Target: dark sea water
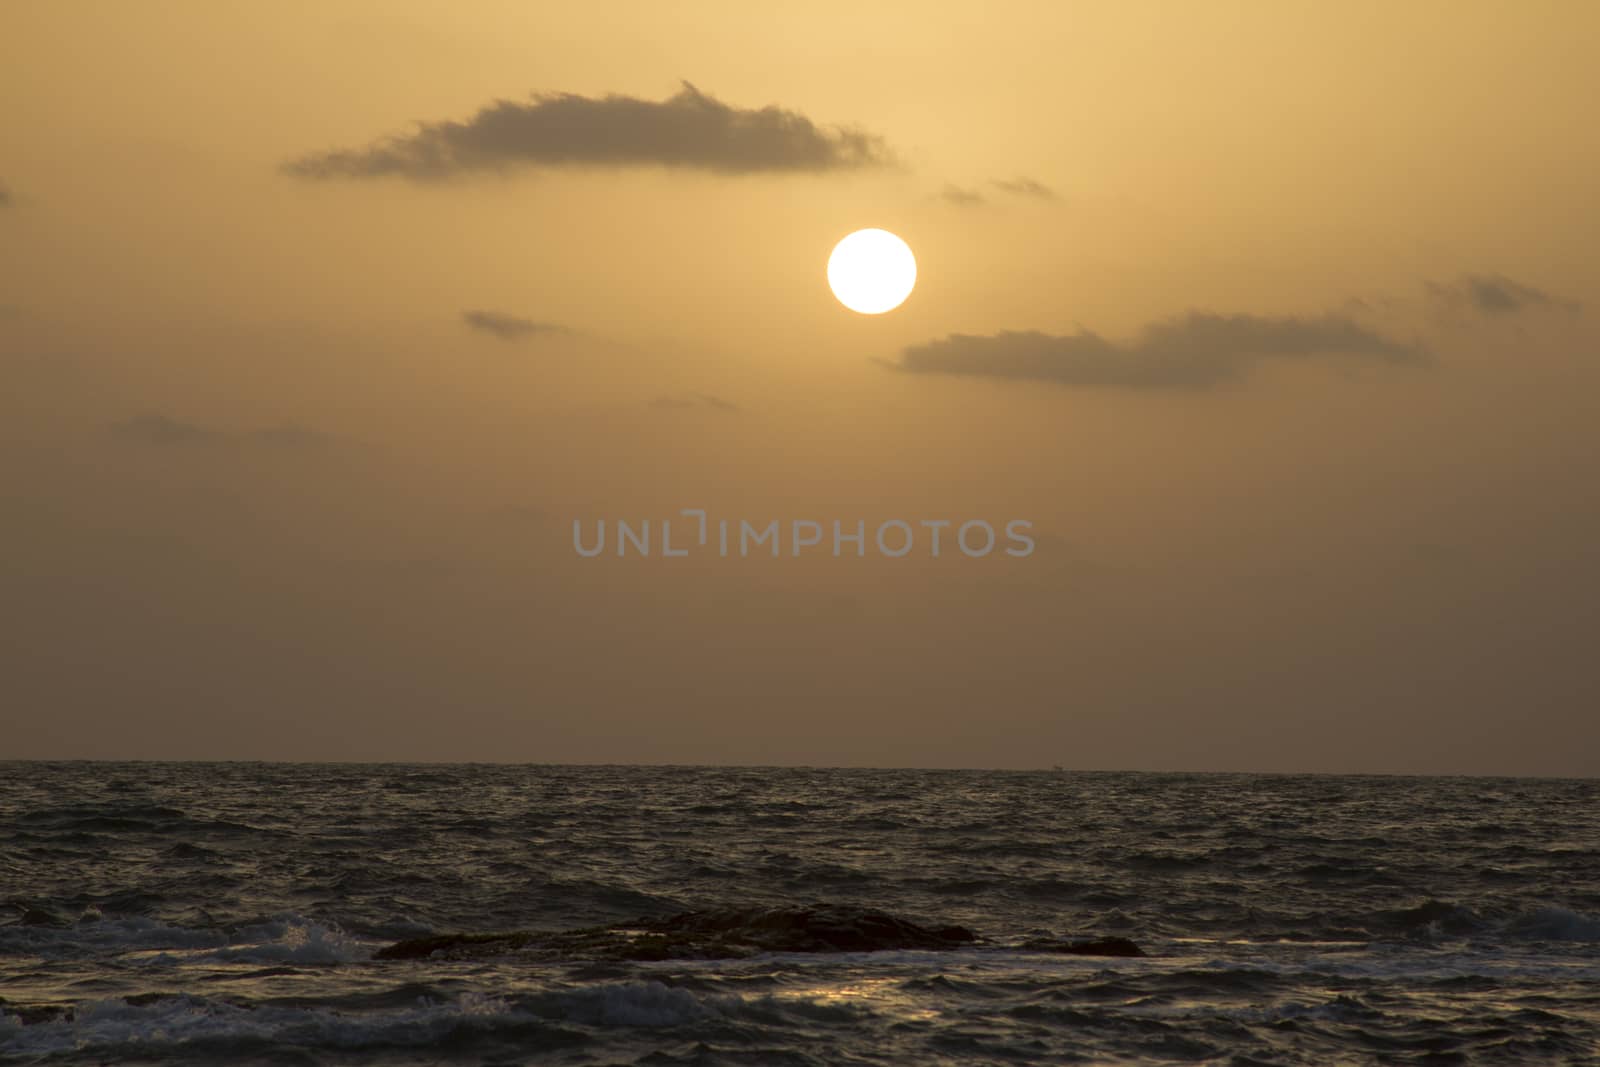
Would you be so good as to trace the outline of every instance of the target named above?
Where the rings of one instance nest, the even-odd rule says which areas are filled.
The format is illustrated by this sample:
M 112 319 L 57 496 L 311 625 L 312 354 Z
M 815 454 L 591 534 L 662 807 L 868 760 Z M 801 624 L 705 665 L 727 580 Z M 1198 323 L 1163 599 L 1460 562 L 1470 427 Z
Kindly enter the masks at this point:
M 1600 782 L 1506 779 L 521 766 L 0 763 L 0 1063 L 190 1063 L 953 1064 L 957 1063 L 1506 1064 L 1600 1063 Z M 816 902 L 880 910 L 924 925 L 967 925 L 981 940 L 951 950 L 758 954 L 748 958 L 643 961 L 490 954 L 478 959 L 373 959 L 388 943 L 440 932 L 568 929 L 733 906 L 800 907 Z M 1146 958 L 1082 957 L 1021 947 L 1028 939 L 1114 936 L 1138 942 Z

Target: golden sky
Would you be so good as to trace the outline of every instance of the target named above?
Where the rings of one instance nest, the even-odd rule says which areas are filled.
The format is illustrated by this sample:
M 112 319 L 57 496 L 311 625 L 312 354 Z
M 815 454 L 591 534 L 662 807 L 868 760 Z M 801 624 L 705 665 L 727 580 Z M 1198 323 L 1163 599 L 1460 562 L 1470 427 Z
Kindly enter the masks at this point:
M 1592 640 L 1600 597 L 1600 415 L 1595 339 L 1600 7 L 1582 3 L 525 4 L 152 2 L 14 4 L 0 26 L 0 490 L 6 503 L 0 757 L 410 759 L 1595 774 L 1600 744 Z M 571 522 L 657 520 L 695 506 L 736 521 L 1031 520 L 1038 547 L 1031 557 L 792 558 L 580 559 Z M 839 306 L 822 275 L 833 244 L 863 226 L 894 230 L 916 251 L 918 288 L 897 311 L 864 317 Z

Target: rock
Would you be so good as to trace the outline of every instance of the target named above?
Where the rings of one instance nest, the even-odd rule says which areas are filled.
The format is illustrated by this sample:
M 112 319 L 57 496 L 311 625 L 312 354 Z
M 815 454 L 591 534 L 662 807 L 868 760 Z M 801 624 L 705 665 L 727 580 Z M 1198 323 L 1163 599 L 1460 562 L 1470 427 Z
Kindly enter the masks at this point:
M 71 1006 L 62 1004 L 44 1004 L 24 1005 L 7 1005 L 6 1012 L 14 1016 L 20 1024 L 26 1026 L 57 1021 L 73 1021 L 74 1011 Z
M 30 926 L 40 926 L 56 928 L 63 928 L 71 925 L 69 921 L 60 916 L 41 908 L 31 906 L 24 909 L 18 921 L 19 925 Z
M 505 934 L 450 934 L 403 940 L 375 952 L 373 958 L 380 960 L 418 959 L 431 957 L 436 953 L 444 953 L 447 958 L 469 958 L 473 955 L 493 955 L 514 951 L 524 946 L 537 935 L 529 933 L 509 933 Z
M 123 1002 L 136 1007 L 149 1005 L 174 995 L 162 992 L 147 992 L 123 996 Z
M 831 907 L 808 908 L 749 909 L 686 913 L 644 924 L 646 928 L 665 937 L 676 936 L 773 952 L 865 952 L 898 949 L 946 949 L 976 940 L 974 933 L 960 926 L 947 926 L 931 929 L 879 911 Z
M 662 919 L 647 919 L 570 931 L 443 935 L 402 941 L 378 951 L 373 958 L 388 960 L 427 958 L 474 959 L 513 954 L 541 959 L 639 961 L 742 958 L 765 952 L 823 953 L 866 952 L 899 949 L 939 950 L 955 948 L 977 940 L 971 930 L 958 926 L 926 927 L 886 913 L 868 909 L 817 906 L 808 908 L 738 909 L 683 913 Z
M 374 953 L 378 960 L 426 959 L 479 960 L 510 956 L 545 961 L 584 961 L 603 962 L 738 959 L 765 953 L 833 953 L 896 950 L 953 950 L 979 941 L 971 929 L 955 925 L 925 926 L 878 910 L 825 905 L 805 907 L 751 908 L 698 911 L 574 930 L 446 934 L 400 941 Z M 1143 957 L 1143 949 L 1124 937 L 1093 939 L 1037 938 L 1016 946 L 1024 950 L 1107 957 Z
M 1092 956 L 1119 957 L 1143 957 L 1147 954 L 1133 941 L 1120 937 L 1067 940 L 1048 938 L 1036 938 L 1023 943 L 1020 947 L 1025 950 Z

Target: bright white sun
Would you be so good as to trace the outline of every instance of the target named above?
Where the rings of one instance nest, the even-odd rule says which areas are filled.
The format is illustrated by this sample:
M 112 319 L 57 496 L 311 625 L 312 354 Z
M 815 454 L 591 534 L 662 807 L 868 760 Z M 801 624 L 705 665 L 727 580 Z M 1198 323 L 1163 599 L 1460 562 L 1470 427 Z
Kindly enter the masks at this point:
M 898 307 L 910 294 L 915 285 L 917 269 L 915 258 L 909 246 L 900 237 L 881 229 L 863 229 L 846 236 L 834 248 L 827 265 L 828 283 L 834 294 L 845 307 L 862 314 L 880 314 Z

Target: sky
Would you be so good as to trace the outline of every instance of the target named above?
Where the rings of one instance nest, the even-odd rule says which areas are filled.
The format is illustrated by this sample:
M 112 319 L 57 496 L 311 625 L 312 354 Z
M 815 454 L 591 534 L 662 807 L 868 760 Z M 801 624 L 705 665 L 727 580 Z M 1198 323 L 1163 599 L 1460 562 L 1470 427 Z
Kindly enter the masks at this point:
M 0 24 L 0 612 L 0 758 L 426 760 L 1566 775 L 1600 774 L 1600 519 L 1597 337 L 1600 7 L 1580 3 L 554 4 L 78 2 L 10 5 Z M 833 298 L 824 271 L 835 242 L 868 226 L 898 233 L 916 253 L 917 289 L 896 311 L 861 316 Z M 706 511 L 712 536 L 684 557 L 614 552 L 618 520 L 693 542 L 690 508 Z M 781 554 L 715 552 L 717 521 L 781 524 Z M 980 519 L 1000 534 L 981 558 L 950 548 L 956 527 Z M 877 551 L 872 531 L 898 519 L 920 538 L 903 558 Z M 832 554 L 833 522 L 867 528 L 866 555 Z M 574 546 L 604 519 L 614 540 L 591 559 Z M 818 523 L 821 545 L 790 552 L 795 521 Z M 1010 521 L 1028 522 L 1031 553 L 1005 553 Z M 922 522 L 952 522 L 935 558 Z

